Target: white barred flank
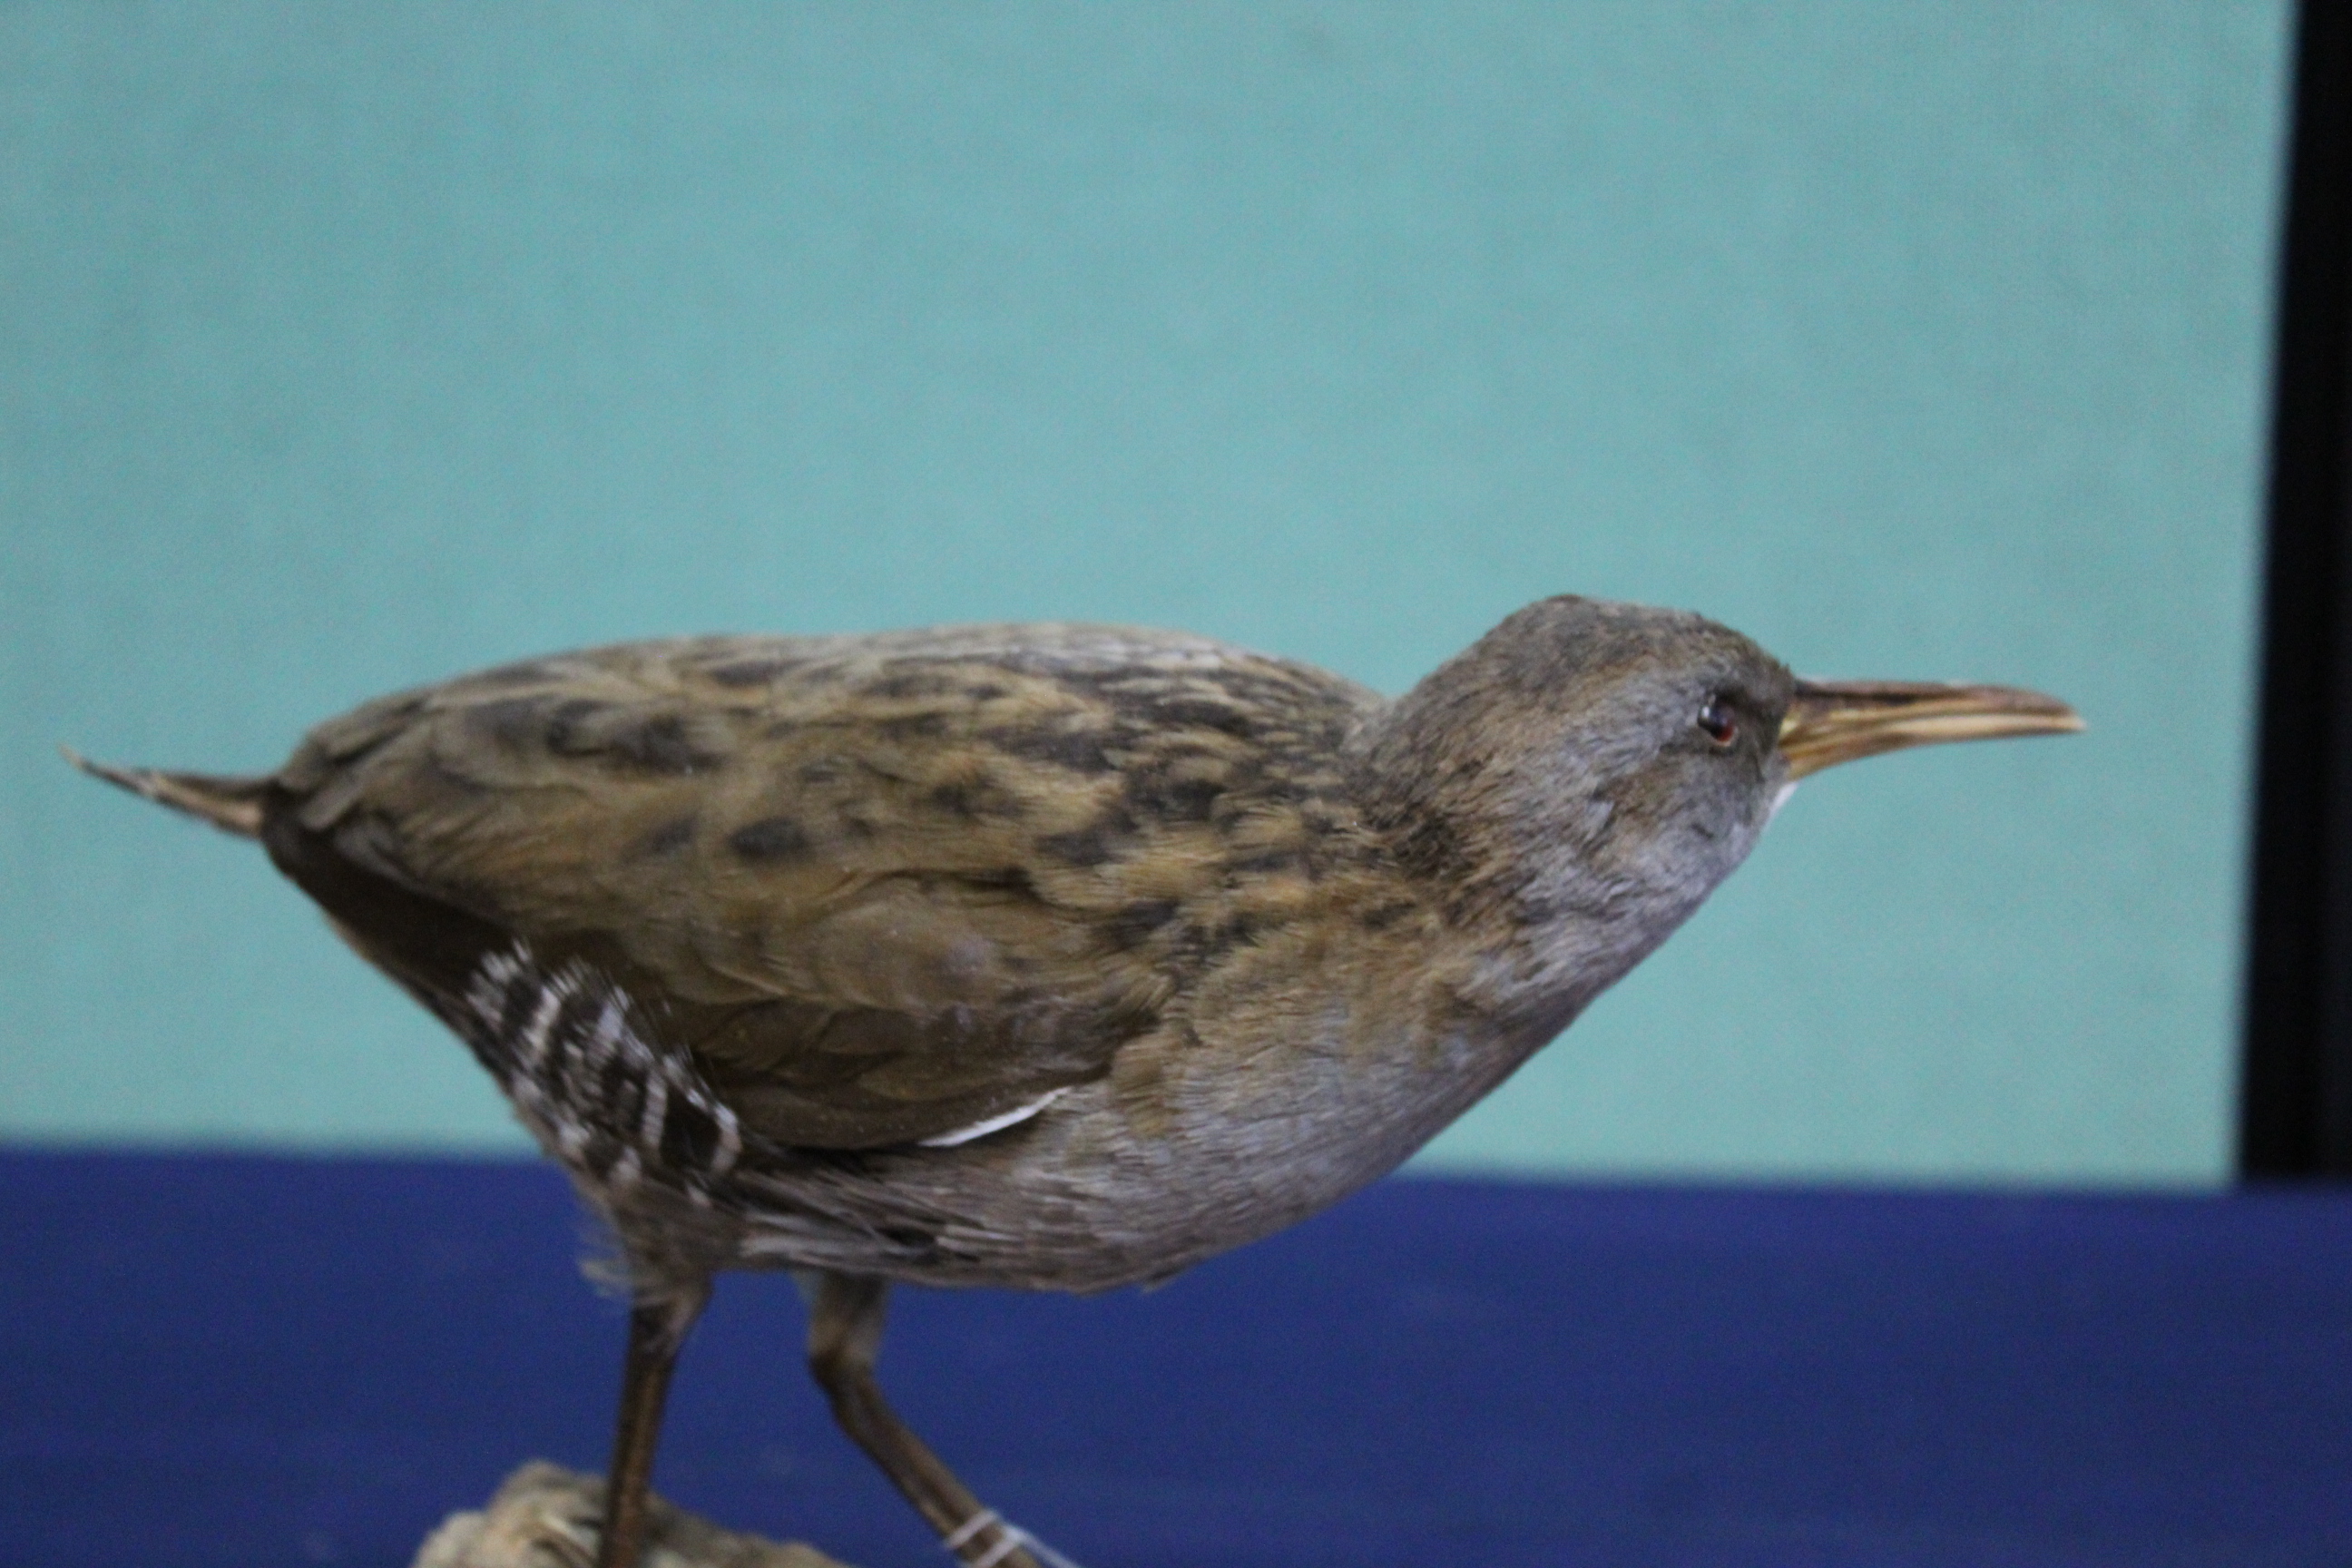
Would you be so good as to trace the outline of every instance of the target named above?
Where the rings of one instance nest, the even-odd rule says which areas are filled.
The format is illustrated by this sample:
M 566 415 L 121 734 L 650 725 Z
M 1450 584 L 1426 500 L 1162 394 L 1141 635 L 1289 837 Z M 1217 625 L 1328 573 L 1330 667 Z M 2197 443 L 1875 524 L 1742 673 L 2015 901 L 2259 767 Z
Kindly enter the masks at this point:
M 456 1023 L 543 1146 L 564 1164 L 604 1188 L 625 1191 L 643 1182 L 674 1189 L 699 1206 L 714 1205 L 744 1149 L 740 1122 L 686 1057 L 656 1048 L 633 1026 L 627 994 L 586 965 L 574 962 L 549 971 L 535 960 L 527 943 L 518 942 L 511 950 L 488 956 L 475 973 Z

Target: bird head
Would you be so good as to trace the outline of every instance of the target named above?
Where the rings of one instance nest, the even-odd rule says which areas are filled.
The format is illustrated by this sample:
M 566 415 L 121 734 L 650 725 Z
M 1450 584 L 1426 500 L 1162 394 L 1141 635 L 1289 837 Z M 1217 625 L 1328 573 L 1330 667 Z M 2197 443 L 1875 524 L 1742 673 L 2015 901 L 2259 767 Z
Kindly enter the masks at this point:
M 2071 707 L 2038 693 L 2006 687 L 1800 679 L 1748 637 L 1692 613 L 1562 596 L 1528 605 L 1426 679 L 1370 725 L 1361 745 L 1369 813 L 1410 869 L 1435 883 L 1456 919 L 1518 927 L 1523 983 L 1554 994 L 1573 977 L 1576 1007 L 1660 942 L 1746 857 L 1796 781 L 1841 762 L 1942 742 L 2062 732 L 2083 727 Z

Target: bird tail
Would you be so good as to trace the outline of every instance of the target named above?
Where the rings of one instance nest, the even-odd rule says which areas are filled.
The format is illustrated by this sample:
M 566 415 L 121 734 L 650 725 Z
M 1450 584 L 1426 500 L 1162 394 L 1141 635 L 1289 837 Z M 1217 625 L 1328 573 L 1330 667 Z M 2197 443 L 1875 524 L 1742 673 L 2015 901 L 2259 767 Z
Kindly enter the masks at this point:
M 60 748 L 67 761 L 83 772 L 147 799 L 197 818 L 223 831 L 240 837 L 258 838 L 263 826 L 263 800 L 271 782 L 269 776 L 236 777 L 115 766 L 90 760 L 68 748 Z

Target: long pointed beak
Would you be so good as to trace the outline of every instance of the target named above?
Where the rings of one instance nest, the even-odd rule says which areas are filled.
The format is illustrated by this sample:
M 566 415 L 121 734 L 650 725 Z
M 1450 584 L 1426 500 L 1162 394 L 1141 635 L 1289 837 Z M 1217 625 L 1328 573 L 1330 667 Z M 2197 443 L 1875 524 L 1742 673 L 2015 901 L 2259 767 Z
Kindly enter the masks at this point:
M 1800 680 L 1778 739 L 1792 781 L 1841 763 L 1911 747 L 1953 742 L 2079 731 L 2085 726 L 2071 706 L 2046 695 L 2020 689 L 1995 686 L 1871 681 L 1824 682 Z

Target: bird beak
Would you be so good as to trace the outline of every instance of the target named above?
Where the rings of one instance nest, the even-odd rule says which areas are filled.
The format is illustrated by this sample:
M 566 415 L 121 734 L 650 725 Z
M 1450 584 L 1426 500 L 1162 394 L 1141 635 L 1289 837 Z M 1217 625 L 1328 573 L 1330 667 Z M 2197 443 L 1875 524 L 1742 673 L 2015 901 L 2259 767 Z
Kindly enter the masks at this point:
M 2041 693 L 2008 687 L 1874 681 L 1822 682 L 1800 680 L 1778 741 L 1792 782 L 1841 763 L 1911 747 L 1951 742 L 2080 731 L 2085 725 L 2069 705 Z

